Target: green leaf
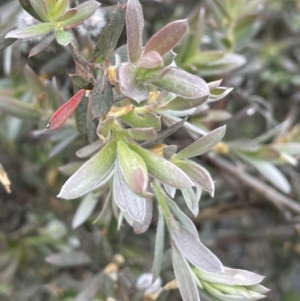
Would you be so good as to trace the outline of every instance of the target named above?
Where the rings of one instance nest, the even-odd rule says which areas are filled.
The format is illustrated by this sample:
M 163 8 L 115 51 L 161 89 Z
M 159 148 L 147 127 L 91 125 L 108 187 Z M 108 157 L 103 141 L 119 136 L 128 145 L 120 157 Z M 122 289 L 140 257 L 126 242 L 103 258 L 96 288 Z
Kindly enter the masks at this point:
M 158 135 L 157 135 L 151 139 L 148 139 L 141 144 L 141 145 L 146 146 L 152 145 L 153 144 L 159 140 L 165 139 L 167 137 L 171 135 L 183 126 L 183 125 L 187 119 L 187 117 L 182 120 L 183 121 L 178 122 L 159 132 Z
M 113 93 L 112 86 L 108 81 L 103 78 L 100 78 L 94 87 L 92 91 L 91 98 L 91 109 L 93 117 L 94 118 L 98 118 L 102 117 L 109 112 L 113 104 Z
M 250 14 L 243 16 L 237 20 L 235 25 L 234 26 L 233 31 L 236 41 L 237 41 L 245 35 L 247 35 L 247 32 L 251 29 L 254 24 L 253 24 L 258 18 L 258 14 Z
M 212 62 L 220 59 L 224 56 L 224 52 L 217 50 L 209 50 L 211 51 L 207 51 L 199 52 L 188 58 L 187 61 L 188 64 L 193 64 L 198 66 L 202 64 L 207 64 L 208 62 Z
M 48 21 L 49 19 L 47 10 L 47 6 L 45 2 L 45 0 L 29 0 L 32 6 L 35 11 L 40 17 L 43 21 Z
M 239 54 L 233 53 L 225 53 L 222 58 L 209 62 L 201 64 L 198 64 L 196 61 L 193 66 L 197 67 L 197 69 L 201 70 L 201 74 L 206 76 L 213 75 L 217 75 L 231 71 L 242 66 L 246 63 L 246 58 L 243 56 Z
M 125 9 L 119 4 L 118 4 L 109 22 L 106 26 L 104 30 L 103 30 L 97 43 L 94 50 L 93 57 L 98 58 L 102 53 L 105 60 L 109 60 L 116 46 L 125 24 Z
M 91 191 L 97 187 L 97 186 L 104 178 L 114 162 L 116 157 L 116 142 L 113 140 L 106 145 L 94 156 L 89 160 L 74 173 L 67 181 L 63 186 L 58 196 L 58 197 L 68 199 L 74 199 L 79 197 Z
M 166 198 L 167 204 L 168 206 L 171 210 L 175 217 L 186 230 L 197 240 L 199 240 L 198 232 L 195 225 L 192 221 L 179 207 L 172 199 Z
M 22 8 L 26 11 L 33 17 L 38 20 L 42 22 L 43 20 L 36 12 L 33 8 L 29 0 L 19 0 L 19 2 Z
M 76 88 L 81 89 L 92 90 L 94 86 L 90 81 L 82 76 L 75 74 L 70 74 L 71 79 L 73 84 Z
M 174 164 L 184 171 L 188 176 L 205 190 L 209 192 L 213 195 L 214 193 L 214 183 L 208 171 L 204 168 L 198 164 L 192 161 L 175 160 L 171 160 Z
M 208 273 L 202 270 L 195 270 L 195 272 L 199 277 L 201 279 L 214 283 L 218 283 L 230 285 L 239 285 L 246 286 L 255 285 L 261 282 L 264 278 L 265 277 L 249 271 L 238 269 L 234 269 L 226 267 L 224 267 L 224 273 L 214 274 Z
M 155 154 L 150 151 L 133 144 L 128 144 L 130 148 L 141 156 L 145 162 L 147 167 L 150 174 L 162 182 L 170 185 L 177 188 L 185 188 L 193 185 L 193 183 L 186 174 L 181 171 L 177 166 L 163 158 Z
M 58 169 L 61 173 L 67 176 L 70 176 L 76 172 L 76 171 L 85 163 L 81 161 L 77 161 L 75 162 L 71 162 L 61 166 Z
M 0 111 L 2 111 L 10 115 L 23 119 L 27 119 L 32 121 L 36 121 L 40 120 L 42 116 L 42 112 L 36 109 L 35 109 L 30 105 L 20 101 L 20 100 L 3 95 L 1 96 L 0 97 Z
M 155 131 L 159 131 L 161 128 L 161 117 L 154 114 L 148 112 L 141 116 L 137 114 L 137 113 L 133 111 L 119 117 L 119 118 L 127 124 L 133 127 L 148 128 L 153 127 Z
M 200 301 L 200 299 L 193 273 L 189 265 L 178 249 L 174 246 L 172 246 L 172 259 L 175 276 L 178 284 L 181 295 L 184 301 Z
M 86 158 L 90 156 L 97 151 L 103 146 L 103 142 L 99 140 L 98 140 L 94 142 L 93 143 L 86 146 L 80 149 L 76 152 L 77 157 L 82 158 Z
M 66 31 L 62 30 L 56 30 L 55 32 L 56 40 L 60 45 L 67 46 L 73 39 L 73 35 L 70 33 Z
M 147 195 L 148 181 L 148 173 L 146 165 L 142 158 L 137 153 L 130 149 L 126 142 L 121 139 L 117 142 L 118 156 L 121 170 L 125 181 L 131 190 L 137 194 L 141 196 L 146 197 Z
M 97 135 L 97 128 L 99 124 L 99 120 L 98 119 L 94 119 L 91 110 L 91 105 L 89 101 L 88 107 L 86 113 L 86 126 L 88 142 L 91 143 L 98 140 L 99 139 Z
M 274 143 L 276 144 L 272 144 L 271 147 L 281 152 L 283 152 L 287 153 L 291 155 L 295 155 L 296 156 L 300 154 L 300 143 Z
M 88 102 L 88 98 L 85 96 L 83 96 L 82 100 L 79 104 L 75 112 L 75 116 L 77 129 L 79 132 L 81 134 L 85 136 L 87 135 L 87 118 Z
M 181 190 L 183 196 L 187 205 L 190 210 L 194 215 L 195 216 L 197 216 L 199 212 L 199 202 L 201 195 L 202 188 L 199 186 L 197 190 L 197 196 L 195 193 L 192 187 L 189 187 Z
M 291 192 L 291 188 L 290 184 L 286 178 L 280 170 L 273 164 L 269 162 L 249 156 L 247 156 L 244 154 L 240 152 L 236 152 L 241 158 L 253 166 L 270 182 L 276 187 L 283 192 L 283 193 L 288 194 Z
M 114 199 L 120 209 L 128 213 L 131 218 L 137 222 L 142 223 L 145 218 L 146 214 L 146 199 L 139 196 L 132 191 L 127 185 L 122 174 L 121 170 L 117 163 L 114 176 L 113 188 L 114 194 Z
M 77 9 L 75 8 L 71 8 L 73 9 L 70 9 L 67 11 L 60 17 L 56 20 L 56 22 L 60 22 L 68 19 L 72 17 L 77 13 Z
M 10 38 L 5 38 L 5 34 L 1 34 L 0 37 L 0 52 L 1 52 L 15 42 L 18 39 Z
M 123 94 L 134 100 L 138 102 L 140 102 L 147 99 L 149 94 L 145 86 L 142 82 L 138 82 L 136 79 L 137 73 L 137 68 L 133 65 L 130 63 L 123 63 L 120 65 L 119 72 L 119 79 L 120 89 Z
M 61 26 L 69 28 L 73 28 L 82 23 L 94 14 L 94 13 L 99 6 L 100 4 L 96 1 L 91 0 L 83 3 L 76 7 L 77 11 L 76 14 L 65 20 L 61 21 Z
M 67 252 L 63 251 L 65 252 L 57 253 L 48 256 L 45 258 L 46 262 L 55 266 L 62 267 L 73 267 L 86 265 L 91 263 L 91 260 L 89 256 L 83 251 L 71 251 Z
M 6 38 L 14 38 L 23 39 L 32 38 L 47 34 L 48 33 L 52 31 L 54 27 L 54 25 L 50 23 L 43 23 L 34 25 L 28 27 L 15 30 L 11 31 L 12 32 L 7 33 Z
M 174 156 L 176 159 L 187 158 L 198 156 L 208 151 L 209 150 L 219 142 L 224 137 L 226 129 L 226 126 L 222 126 L 209 133 L 196 141 L 184 149 Z
M 199 238 L 197 239 L 188 231 L 176 222 L 172 220 L 171 226 L 171 230 L 172 238 L 180 252 L 184 255 L 185 258 L 189 261 L 195 266 L 201 270 L 205 271 L 208 273 L 221 273 L 224 271 L 223 266 L 219 259 L 206 247 L 200 242 Z
M 47 36 L 40 42 L 34 46 L 31 50 L 29 54 L 29 57 L 36 55 L 46 49 L 52 42 L 55 38 L 55 36 L 56 35 L 52 34 L 48 36 Z
M 133 229 L 135 233 L 136 234 L 140 234 L 144 233 L 148 229 L 150 225 L 152 220 L 153 202 L 151 198 L 146 198 L 145 201 L 146 204 L 145 215 L 142 221 L 140 222 L 133 220 Z
M 45 91 L 45 90 L 44 86 L 36 73 L 31 69 L 29 65 L 26 65 L 24 68 L 24 75 L 27 82 L 29 86 L 32 90 L 35 96 L 36 96 L 40 97 Z
M 197 76 L 190 74 L 183 70 L 172 66 L 170 66 L 165 68 L 155 81 L 153 81 L 153 84 L 164 90 L 174 93 L 181 97 L 195 99 L 205 97 L 209 94 L 209 89 L 207 83 L 201 78 Z
M 129 57 L 131 62 L 133 63 L 137 62 L 140 58 L 142 53 L 142 39 L 144 24 L 144 20 L 142 8 L 140 2 L 137 0 L 128 0 L 127 4 L 126 19 L 127 40 L 128 52 Z
M 69 4 L 69 0 L 57 0 L 57 1 L 52 10 L 49 11 L 49 17 L 51 17 L 51 20 L 56 20 L 63 16 Z
M 156 139 L 157 137 L 157 132 L 151 127 L 149 128 L 130 128 L 125 131 L 130 134 L 129 135 L 129 136 L 136 140 L 140 140 L 144 141 L 147 140 Z
M 150 38 L 145 47 L 143 55 L 153 51 L 158 52 L 162 56 L 164 55 L 174 48 L 180 41 L 186 33 L 188 29 L 188 25 L 187 20 L 176 20 L 166 25 Z
M 158 207 L 158 214 L 159 212 L 157 227 L 156 233 L 155 246 L 153 264 L 152 271 L 153 275 L 152 284 L 159 276 L 161 271 L 163 255 L 164 247 L 165 228 L 164 217 L 162 211 L 160 207 Z
M 94 194 L 90 192 L 83 198 L 78 208 L 77 209 L 72 222 L 72 227 L 75 228 L 76 228 L 83 224 L 89 217 L 91 215 L 97 204 L 98 200 L 94 195 Z
M 176 110 L 180 111 L 185 110 L 192 108 L 195 108 L 203 103 L 207 100 L 209 95 L 205 95 L 205 96 L 195 99 L 188 99 L 180 97 L 176 97 L 176 98 L 165 105 L 163 109 L 166 110 Z

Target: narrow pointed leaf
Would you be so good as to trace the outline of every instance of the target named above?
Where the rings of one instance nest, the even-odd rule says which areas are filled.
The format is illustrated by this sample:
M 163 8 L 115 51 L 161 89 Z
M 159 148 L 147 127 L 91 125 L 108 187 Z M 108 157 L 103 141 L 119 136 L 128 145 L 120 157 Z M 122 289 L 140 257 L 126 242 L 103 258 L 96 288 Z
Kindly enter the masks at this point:
M 91 103 L 90 100 L 88 103 L 88 107 L 86 113 L 86 125 L 88 142 L 91 143 L 92 143 L 98 140 L 99 138 L 97 135 L 98 131 L 98 127 L 100 123 L 98 119 L 94 119 L 92 114 L 91 107 Z M 108 135 L 106 138 L 109 139 Z
M 59 19 L 65 12 L 68 6 L 69 2 L 69 0 L 57 0 L 57 1 L 54 7 L 53 11 L 50 12 L 50 15 L 55 18 L 55 20 Z
M 8 38 L 17 38 L 21 39 L 34 38 L 39 36 L 44 35 L 48 33 L 54 29 L 53 25 L 49 23 L 42 23 L 34 25 L 28 27 L 14 30 L 9 32 L 5 37 Z
M 173 134 L 175 132 L 180 128 L 183 126 L 187 119 L 187 117 L 184 118 L 184 119 L 167 128 L 163 130 L 158 133 L 157 137 L 153 138 L 154 139 L 149 139 L 140 145 L 147 146 L 154 144 L 156 141 L 164 139 L 169 136 Z
M 97 151 L 103 146 L 103 142 L 99 140 L 98 140 L 94 142 L 93 143 L 86 146 L 80 149 L 76 152 L 77 157 L 82 158 L 86 158 L 90 156 Z
M 108 113 L 112 106 L 113 102 L 113 92 L 111 84 L 106 80 L 102 78 L 97 82 L 92 91 L 91 98 L 91 107 L 92 113 L 94 118 L 98 118 L 102 117 L 106 114 Z
M 76 228 L 83 224 L 89 217 L 91 215 L 97 204 L 98 200 L 94 195 L 93 193 L 89 193 L 83 198 L 78 208 L 77 209 L 72 222 L 72 227 L 75 228 Z
M 174 161 L 174 164 L 184 171 L 187 175 L 205 190 L 211 193 L 214 193 L 214 183 L 208 171 L 204 168 L 198 164 L 192 161 L 187 161 L 177 160 L 179 161 Z
M 207 83 L 201 78 L 176 67 L 170 66 L 166 67 L 156 80 L 151 83 L 162 89 L 176 94 L 179 96 L 186 98 L 197 99 L 209 95 L 209 89 Z
M 29 0 L 31 5 L 35 11 L 43 21 L 48 21 L 49 19 L 47 11 L 47 7 L 45 1 L 46 0 Z
M 133 228 L 135 233 L 137 234 L 141 234 L 147 231 L 151 223 L 152 219 L 153 206 L 153 202 L 151 198 L 146 198 L 145 200 L 146 204 L 145 215 L 142 221 L 143 222 L 137 222 L 135 219 L 133 222 Z
M 161 271 L 163 256 L 164 246 L 165 228 L 164 217 L 160 208 L 157 209 L 159 213 L 157 226 L 155 244 L 154 256 L 152 272 L 153 276 L 152 282 L 155 282 L 156 280 L 159 276 Z
M 86 137 L 87 133 L 87 118 L 88 102 L 88 98 L 84 95 L 75 112 L 75 116 L 77 131 L 78 129 L 79 133 Z
M 77 198 L 83 195 L 97 187 L 97 186 L 105 176 L 110 169 L 115 160 L 116 156 L 116 142 L 113 140 L 103 147 L 100 151 L 77 170 L 67 181 L 63 186 L 58 196 L 58 197 L 68 199 L 72 199 Z
M 91 0 L 83 3 L 76 7 L 77 11 L 76 14 L 69 18 L 61 22 L 60 24 L 64 27 L 72 28 L 80 24 L 86 20 L 93 15 L 96 10 L 99 6 L 100 4 L 96 1 Z
M 136 67 L 133 65 L 129 63 L 122 63 L 119 70 L 119 79 L 120 89 L 122 93 L 128 97 L 133 99 L 138 102 L 140 102 L 147 99 L 149 94 L 143 83 L 137 82 L 136 79 Z
M 206 135 L 207 133 L 207 131 L 202 129 L 199 127 L 192 124 L 187 121 L 186 121 L 183 126 L 188 129 L 198 134 L 202 135 Z M 182 119 L 174 115 L 168 114 L 161 112 L 161 113 L 165 118 L 165 119 L 169 120 L 173 123 L 174 122 L 180 122 Z
M 137 62 L 140 58 L 142 53 L 142 37 L 144 25 L 144 20 L 142 8 L 140 2 L 137 0 L 128 0 L 127 6 L 126 17 L 127 42 L 128 48 L 128 54 L 131 62 L 133 63 Z
M 177 145 L 169 145 L 163 148 L 163 157 L 168 160 L 170 160 L 177 151 Z
M 238 153 L 240 157 L 253 166 L 270 182 L 276 187 L 283 192 L 287 194 L 291 192 L 291 188 L 290 184 L 286 178 L 280 170 L 273 164 L 269 162 L 259 159 L 244 155 L 242 153 Z
M 38 76 L 29 65 L 26 65 L 24 68 L 24 75 L 27 82 L 30 87 L 33 91 L 35 95 L 40 97 L 45 91 L 44 85 Z
M 49 122 L 46 127 L 46 129 L 50 130 L 54 130 L 60 128 L 67 120 L 70 117 L 77 107 L 85 93 L 85 89 L 81 89 L 67 102 L 62 105 L 52 116 Z
M 64 14 L 60 17 L 55 21 L 60 22 L 66 20 L 72 17 L 77 13 L 77 9 L 75 8 L 71 8 L 73 9 L 70 9 L 64 13 Z
M 29 57 L 36 55 L 41 52 L 49 46 L 55 38 L 55 36 L 56 35 L 52 34 L 46 37 L 40 42 L 32 48 L 29 54 Z
M 114 197 L 117 204 L 121 209 L 129 214 L 131 218 L 140 223 L 142 223 L 145 217 L 146 211 L 146 199 L 139 196 L 132 191 L 127 185 L 124 179 L 121 171 L 119 167 L 117 167 L 115 172 L 114 185 Z
M 74 161 L 76 162 L 71 162 L 61 166 L 58 169 L 61 173 L 67 176 L 71 176 L 73 174 L 85 163 L 81 161 Z
M 188 178 L 186 174 L 181 171 L 177 166 L 163 158 L 151 152 L 136 145 L 129 144 L 130 148 L 140 155 L 146 163 L 149 173 L 159 180 L 174 187 L 179 188 L 185 188 L 193 185 L 193 182 Z
M 209 150 L 219 142 L 221 141 L 225 134 L 226 128 L 226 126 L 222 126 L 212 131 L 206 135 L 196 141 L 181 151 L 177 154 L 174 156 L 178 159 L 184 158 L 188 158 L 198 156 L 208 151 Z
M 19 2 L 22 8 L 26 11 L 33 17 L 38 20 L 42 22 L 43 20 L 36 12 L 33 8 L 30 2 L 30 0 L 19 0 Z
M 145 194 L 148 187 L 148 173 L 146 165 L 140 155 L 139 155 L 131 149 L 129 147 L 125 141 L 119 140 L 117 144 L 118 148 L 118 157 L 120 165 L 121 170 L 125 181 L 131 190 L 139 195 L 143 196 Z
M 55 266 L 62 267 L 73 267 L 85 265 L 89 264 L 92 262 L 89 256 L 83 251 L 72 251 L 68 252 L 65 252 L 57 253 L 50 255 L 45 258 L 46 262 Z
M 261 282 L 264 278 L 264 276 L 249 271 L 238 269 L 234 269 L 226 267 L 224 267 L 224 273 L 214 274 L 214 275 L 201 270 L 196 272 L 200 277 L 201 279 L 214 283 L 218 283 L 230 285 L 241 285 L 246 286 L 255 285 Z
M 179 207 L 174 201 L 168 198 L 167 199 L 167 204 L 176 218 L 181 224 L 183 226 L 184 226 L 187 231 L 197 240 L 199 240 L 199 237 L 198 232 L 195 225 L 192 221 Z
M 203 103 L 208 99 L 208 95 L 205 95 L 205 96 L 195 99 L 185 99 L 181 97 L 178 97 L 173 100 L 167 104 L 165 108 L 168 110 L 177 110 L 179 111 L 197 107 Z
M 103 58 L 106 60 L 109 60 L 116 46 L 123 29 L 125 22 L 125 11 L 124 7 L 118 4 L 109 22 L 105 28 L 102 32 L 94 50 L 93 57 L 97 58 L 98 57 L 103 54 Z
M 172 237 L 179 251 L 183 254 L 185 258 L 198 268 L 208 273 L 221 273 L 224 271 L 223 266 L 219 259 L 206 247 L 189 232 L 178 224 L 174 224 L 174 221 L 171 225 L 171 231 Z
M 188 29 L 188 24 L 187 20 L 178 20 L 168 24 L 151 37 L 145 47 L 144 51 L 144 55 L 152 51 L 156 51 L 162 56 L 166 54 L 167 52 L 171 50 L 176 46 L 186 33 Z
M 168 195 L 172 198 L 174 198 L 176 192 L 176 188 L 173 187 L 167 184 L 163 184 L 164 188 Z
M 13 116 L 23 119 L 27 119 L 33 121 L 40 120 L 42 116 L 42 111 L 40 111 L 34 108 L 30 105 L 17 99 L 13 98 L 7 97 L 4 95 L 0 95 L 0 111 L 2 111 Z
M 184 301 L 200 301 L 200 299 L 193 273 L 189 265 L 178 249 L 174 246 L 172 248 L 172 259 L 175 276 L 178 284 L 181 295 Z
M 188 207 L 194 215 L 195 216 L 197 216 L 199 212 L 198 200 L 194 191 L 192 187 L 187 187 L 189 188 L 182 189 L 182 194 Z
M 288 154 L 297 156 L 298 155 L 300 154 L 300 143 L 274 143 L 276 144 L 272 144 L 272 148 L 274 148 L 279 151 L 282 152 L 288 153 Z
M 113 186 L 113 193 L 114 199 L 117 205 L 121 210 L 126 212 L 127 210 L 127 203 L 125 198 L 125 194 L 123 192 L 124 185 L 126 185 L 126 184 L 123 178 L 122 173 L 119 167 L 116 167 L 114 175 Z M 126 186 L 125 189 L 127 189 Z

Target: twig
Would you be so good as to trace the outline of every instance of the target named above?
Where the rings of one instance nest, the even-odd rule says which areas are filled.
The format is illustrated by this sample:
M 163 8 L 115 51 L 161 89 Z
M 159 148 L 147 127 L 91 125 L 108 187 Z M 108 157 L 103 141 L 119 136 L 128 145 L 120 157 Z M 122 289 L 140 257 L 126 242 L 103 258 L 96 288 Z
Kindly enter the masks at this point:
M 300 214 L 300 205 L 294 200 L 290 198 L 285 196 L 273 188 L 266 184 L 258 180 L 245 172 L 241 169 L 235 166 L 226 160 L 225 160 L 216 154 L 212 152 L 209 156 L 213 164 L 218 167 L 224 170 L 229 174 L 233 176 L 245 184 L 256 190 L 256 191 L 278 207 L 280 208 L 285 207 L 291 210 L 296 213 Z

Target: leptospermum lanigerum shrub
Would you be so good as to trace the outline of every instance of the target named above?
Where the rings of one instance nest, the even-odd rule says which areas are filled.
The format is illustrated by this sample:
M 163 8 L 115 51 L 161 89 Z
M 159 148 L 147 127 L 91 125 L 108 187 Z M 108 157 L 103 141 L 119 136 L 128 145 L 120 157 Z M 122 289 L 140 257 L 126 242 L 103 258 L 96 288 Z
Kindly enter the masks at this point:
M 142 8 L 138 0 L 129 0 L 125 5 L 117 5 L 107 23 L 97 1 L 87 1 L 72 9 L 68 0 L 30 0 L 20 2 L 28 19 L 20 28 L 9 32 L 6 38 L 34 40 L 39 42 L 30 50 L 30 57 L 40 53 L 55 40 L 72 51 L 76 71 L 71 77 L 74 87 L 74 95 L 53 113 L 46 128 L 50 131 L 60 128 L 76 110 L 77 131 L 88 136 L 90 144 L 77 151 L 77 156 L 87 160 L 70 177 L 62 187 L 58 197 L 65 199 L 83 198 L 73 220 L 73 226 L 77 227 L 84 223 L 94 209 L 98 201 L 96 194 L 101 190 L 106 197 L 104 208 L 99 217 L 103 216 L 107 210 L 113 210 L 120 226 L 125 220 L 137 235 L 145 232 L 151 223 L 153 211 L 158 213 L 158 222 L 151 282 L 155 283 L 160 274 L 163 254 L 165 230 L 170 234 L 175 281 L 166 285 L 164 289 L 179 287 L 183 300 L 200 301 L 200 292 L 213 300 L 260 300 L 268 290 L 260 284 L 264 276 L 247 271 L 224 267 L 218 258 L 201 242 L 193 222 L 183 213 L 174 200 L 176 190 L 180 190 L 190 211 L 197 216 L 202 189 L 214 196 L 214 183 L 208 171 L 191 159 L 208 151 L 222 139 L 225 133 L 225 126 L 218 128 L 208 133 L 187 121 L 188 116 L 211 98 L 210 91 L 219 87 L 221 81 L 207 83 L 201 78 L 176 67 L 173 49 L 189 30 L 188 20 L 179 20 L 169 23 L 150 38 L 144 46 L 142 42 L 144 23 Z M 193 137 L 197 137 L 193 143 L 178 152 L 176 145 L 165 145 L 164 139 L 182 127 Z M 88 60 L 81 55 L 76 45 L 76 30 L 78 34 L 97 36 L 93 54 Z M 127 44 L 116 49 L 116 45 L 126 23 Z M 150 293 L 154 300 L 164 288 L 158 288 Z

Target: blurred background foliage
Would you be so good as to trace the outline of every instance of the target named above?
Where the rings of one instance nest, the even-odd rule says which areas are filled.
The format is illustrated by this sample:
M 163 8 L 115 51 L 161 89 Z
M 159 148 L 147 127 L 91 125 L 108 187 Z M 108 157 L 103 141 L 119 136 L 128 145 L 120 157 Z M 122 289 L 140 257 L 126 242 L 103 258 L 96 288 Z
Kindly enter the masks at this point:
M 297 162 L 300 152 L 300 125 L 299 121 L 300 87 L 300 4 L 298 0 L 208 0 L 204 1 L 184 0 L 171 0 L 151 1 L 141 1 L 145 17 L 145 40 L 168 22 L 181 18 L 189 18 L 190 32 L 176 49 L 178 66 L 202 77 L 209 82 L 223 78 L 222 86 L 234 88 L 228 95 L 226 89 L 219 88 L 212 92 L 208 105 L 203 106 L 189 118 L 190 123 L 209 130 L 226 123 L 227 131 L 224 141 L 216 147 L 215 151 L 244 169 L 254 179 L 267 184 L 269 188 L 289 196 L 290 206 L 283 206 L 275 200 L 271 205 L 268 191 L 262 192 L 243 180 L 238 168 L 231 171 L 209 156 L 201 156 L 201 161 L 210 171 L 217 187 L 213 200 L 207 193 L 202 196 L 199 215 L 194 221 L 204 242 L 221 260 L 227 266 L 251 270 L 267 276 L 263 284 L 271 289 L 268 300 L 300 301 L 300 248 L 299 231 L 300 171 Z M 156 225 L 155 217 L 148 231 L 136 236 L 127 224 L 117 231 L 117 223 L 111 215 L 93 224 L 103 206 L 104 200 L 98 203 L 95 211 L 84 225 L 75 230 L 70 227 L 79 202 L 58 200 L 56 196 L 65 180 L 76 169 L 76 151 L 93 138 L 79 136 L 72 119 L 58 132 L 51 133 L 43 131 L 53 111 L 74 92 L 68 74 L 75 73 L 71 54 L 64 48 L 55 43 L 38 55 L 28 59 L 28 55 L 35 42 L 16 42 L 4 39 L 5 34 L 15 26 L 20 9 L 17 1 L 0 1 L 0 162 L 7 173 L 11 184 L 11 194 L 0 186 L 0 300 L 62 301 L 73 300 L 79 301 L 101 300 L 108 295 L 121 300 L 140 300 L 143 294 L 135 285 L 136 279 L 143 273 L 151 271 Z M 93 39 L 78 37 L 82 52 L 88 57 L 95 43 Z M 171 263 L 167 252 L 162 273 L 164 284 L 172 280 Z M 179 131 L 173 138 L 172 144 L 187 145 L 192 141 L 184 131 Z M 161 294 L 158 300 L 180 300 L 179 292 L 170 290 Z M 116 1 L 101 1 L 108 18 Z M 178 204 L 184 204 L 182 197 L 178 196 Z M 123 34 L 119 46 L 126 41 Z M 1 168 L 0 177 L 6 175 Z M 105 267 L 106 273 L 98 272 Z M 91 299 L 86 295 L 92 292 Z

